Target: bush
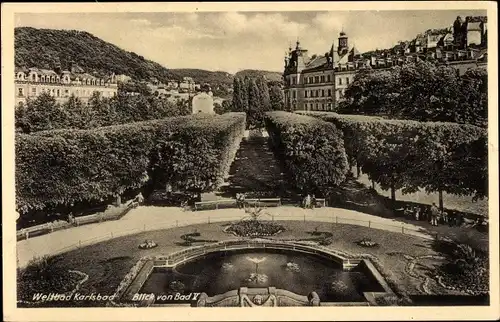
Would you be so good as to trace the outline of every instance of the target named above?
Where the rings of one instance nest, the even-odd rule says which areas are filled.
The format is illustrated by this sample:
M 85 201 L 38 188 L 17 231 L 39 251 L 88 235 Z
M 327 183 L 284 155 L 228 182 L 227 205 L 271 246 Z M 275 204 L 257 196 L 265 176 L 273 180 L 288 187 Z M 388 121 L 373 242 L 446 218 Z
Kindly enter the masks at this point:
M 310 117 L 279 111 L 267 113 L 265 121 L 269 135 L 277 156 L 284 161 L 285 167 L 297 188 L 307 193 L 316 191 L 321 193 L 333 185 L 338 185 L 345 180 L 348 169 L 348 164 L 342 138 L 342 133 L 332 124 Z
M 187 190 L 199 192 L 208 191 L 215 188 L 223 182 L 244 132 L 245 122 L 245 114 L 230 113 L 219 116 L 194 116 L 178 117 L 84 130 L 59 130 L 38 132 L 32 135 L 22 134 L 16 135 L 16 197 L 18 212 L 23 213 L 30 209 L 42 209 L 49 205 L 65 204 L 69 206 L 76 201 L 85 200 L 100 200 L 108 197 L 122 194 L 125 190 L 140 187 L 149 180 L 164 187 L 167 183 L 180 190 Z
M 458 244 L 448 256 L 449 262 L 440 267 L 440 272 L 444 278 L 445 284 L 456 289 L 475 295 L 487 294 L 489 287 L 489 262 L 488 253 L 466 244 Z
M 57 293 L 61 294 L 71 292 L 81 278 L 79 275 L 73 274 L 57 265 L 57 261 L 55 257 L 44 256 L 44 257 L 32 259 L 25 268 L 18 272 L 18 289 L 17 294 L 18 300 L 27 301 L 33 301 L 33 294 L 40 293 L 42 294 Z

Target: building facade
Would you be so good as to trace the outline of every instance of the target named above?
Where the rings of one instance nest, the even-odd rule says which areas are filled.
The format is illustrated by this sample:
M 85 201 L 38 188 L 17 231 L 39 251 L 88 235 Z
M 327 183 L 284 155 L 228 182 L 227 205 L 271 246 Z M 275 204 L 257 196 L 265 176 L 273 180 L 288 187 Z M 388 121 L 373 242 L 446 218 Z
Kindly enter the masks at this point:
M 299 42 L 297 41 L 295 49 L 289 48 L 288 56 L 285 57 L 285 70 L 283 75 L 284 81 L 284 90 L 285 108 L 289 110 L 318 110 L 329 111 L 333 110 L 343 98 L 347 86 L 354 80 L 355 71 L 366 67 L 366 63 L 361 56 L 355 47 L 349 47 L 347 33 L 341 32 L 338 39 L 337 49 L 332 44 L 330 51 L 321 56 L 315 55 L 309 57 L 308 50 L 301 47 Z
M 457 73 L 461 75 L 471 68 L 487 68 L 487 17 L 466 17 L 464 22 L 459 16 L 450 28 L 438 30 L 429 30 L 425 33 L 419 35 L 412 41 L 401 42 L 391 49 L 379 50 L 362 54 L 354 47 L 350 47 L 347 34 L 343 31 L 339 34 L 338 41 L 331 46 L 330 50 L 323 55 L 315 55 L 309 56 L 307 49 L 301 47 L 298 40 L 295 49 L 289 48 L 288 53 L 285 57 L 283 75 L 285 108 L 289 110 L 309 110 L 330 111 L 335 110 L 343 99 L 347 88 L 353 81 L 357 72 L 366 69 L 373 69 L 386 70 L 395 66 L 422 61 L 429 61 L 439 65 L 447 65 L 456 69 Z
M 21 102 L 25 103 L 28 98 L 35 98 L 43 93 L 48 93 L 56 98 L 57 101 L 66 101 L 72 94 L 86 102 L 92 96 L 94 92 L 99 92 L 102 97 L 112 97 L 116 96 L 118 88 L 116 79 L 114 75 L 105 78 L 101 78 L 85 73 L 65 71 L 59 72 L 52 70 L 33 68 L 26 69 L 15 67 L 15 99 L 16 105 Z

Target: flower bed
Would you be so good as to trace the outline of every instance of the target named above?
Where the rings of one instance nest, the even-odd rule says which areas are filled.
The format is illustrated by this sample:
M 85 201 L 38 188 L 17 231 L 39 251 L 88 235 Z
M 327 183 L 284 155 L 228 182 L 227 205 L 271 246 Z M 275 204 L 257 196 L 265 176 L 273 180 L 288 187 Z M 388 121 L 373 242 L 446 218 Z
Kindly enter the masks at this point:
M 372 248 L 380 246 L 379 245 L 379 244 L 375 242 L 368 238 L 363 238 L 363 239 L 355 243 L 358 245 L 362 247 Z
M 59 267 L 55 265 L 56 261 L 55 257 L 44 257 L 34 259 L 29 263 L 27 267 L 22 270 L 18 273 L 17 292 L 17 297 L 18 301 L 33 301 L 33 294 L 39 293 L 42 294 L 56 293 L 61 294 L 71 294 L 82 278 L 80 274 Z
M 489 292 L 489 260 L 486 252 L 475 249 L 468 245 L 461 244 L 456 246 L 452 254 L 449 255 L 449 262 L 443 265 L 439 269 L 439 274 L 437 278 L 439 284 L 448 289 L 460 291 L 472 295 L 481 295 Z
M 264 237 L 277 235 L 285 230 L 283 226 L 274 222 L 263 221 L 251 220 L 245 220 L 229 225 L 226 229 L 226 231 L 232 233 L 237 236 L 242 237 Z

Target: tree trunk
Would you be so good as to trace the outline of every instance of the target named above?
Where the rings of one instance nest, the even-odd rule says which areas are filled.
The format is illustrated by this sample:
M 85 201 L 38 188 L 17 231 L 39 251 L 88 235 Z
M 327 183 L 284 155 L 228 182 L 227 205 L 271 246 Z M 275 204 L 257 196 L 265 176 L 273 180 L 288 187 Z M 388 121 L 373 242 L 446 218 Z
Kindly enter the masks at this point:
M 444 209 L 443 198 L 443 194 L 442 190 L 439 190 L 439 208 L 442 213 Z
M 394 210 L 396 201 L 395 190 L 394 183 L 391 183 L 391 199 L 392 207 Z
M 375 190 L 375 182 L 372 180 L 371 179 L 372 189 Z
M 356 169 L 357 173 L 356 174 L 356 178 L 359 178 L 360 176 L 360 170 L 361 172 L 359 164 L 356 162 Z

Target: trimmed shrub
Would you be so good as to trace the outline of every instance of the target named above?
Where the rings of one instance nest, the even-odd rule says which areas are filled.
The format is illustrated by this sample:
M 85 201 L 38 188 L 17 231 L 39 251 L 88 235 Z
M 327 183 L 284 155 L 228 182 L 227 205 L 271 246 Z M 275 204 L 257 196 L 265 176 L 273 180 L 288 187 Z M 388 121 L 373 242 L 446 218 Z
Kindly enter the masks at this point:
M 478 199 L 487 196 L 487 133 L 483 128 L 464 124 L 440 122 L 422 122 L 403 120 L 388 120 L 375 117 L 352 115 L 344 115 L 333 113 L 324 113 L 317 116 L 323 120 L 331 122 L 343 130 L 346 150 L 351 165 L 357 165 L 368 175 L 370 179 L 378 183 L 384 189 L 391 189 L 393 193 L 397 189 L 402 189 L 403 193 L 415 192 L 419 187 L 424 189 L 428 192 L 440 192 L 440 204 L 442 208 L 442 191 L 460 195 L 475 195 Z
M 337 129 L 335 125 L 314 118 L 281 111 L 267 112 L 265 121 L 270 138 L 277 155 L 281 158 L 293 182 L 297 188 L 305 192 L 323 192 L 330 187 L 339 184 L 345 180 L 348 169 L 348 164 L 342 138 L 342 132 Z
M 223 182 L 243 134 L 245 125 L 245 115 L 241 113 L 229 113 L 218 116 L 201 115 L 177 117 L 98 128 L 90 130 L 59 130 L 38 132 L 32 135 L 22 134 L 16 135 L 16 199 L 18 212 L 23 213 L 31 209 L 42 209 L 49 205 L 65 204 L 69 206 L 79 200 L 99 200 L 122 194 L 125 190 L 142 186 L 150 179 L 165 186 L 167 183 L 180 190 L 188 190 L 200 192 L 212 190 Z

